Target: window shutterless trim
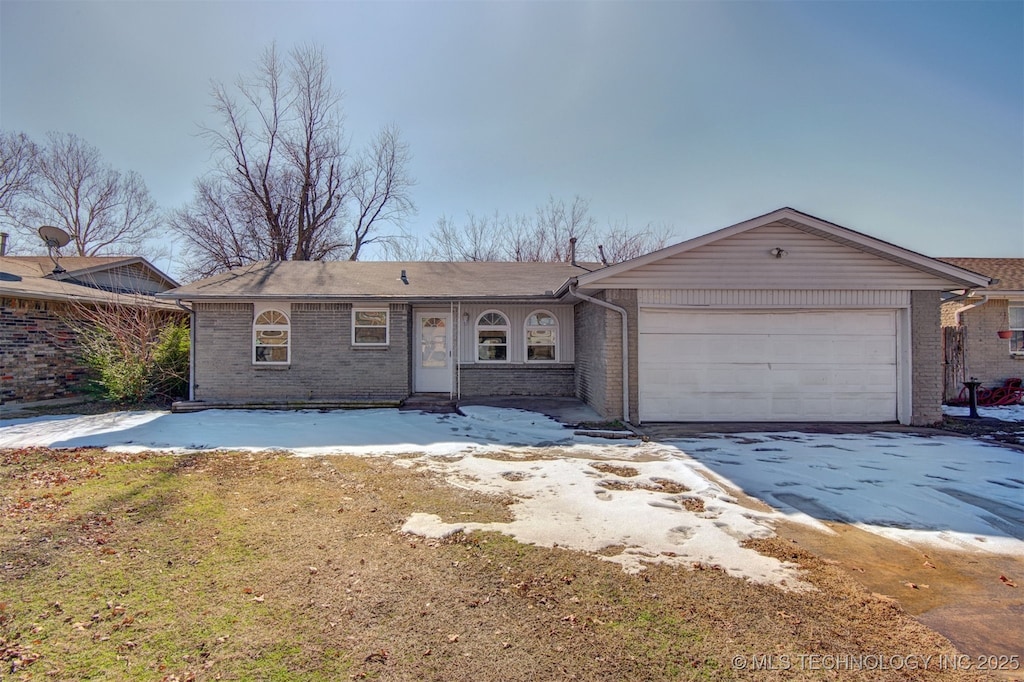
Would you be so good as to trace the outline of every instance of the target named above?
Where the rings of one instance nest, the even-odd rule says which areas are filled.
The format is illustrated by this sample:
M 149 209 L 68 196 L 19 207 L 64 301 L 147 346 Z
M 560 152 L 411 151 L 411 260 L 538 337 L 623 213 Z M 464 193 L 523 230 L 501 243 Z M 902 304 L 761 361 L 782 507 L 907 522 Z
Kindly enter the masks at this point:
M 352 346 L 359 347 L 384 347 L 390 345 L 390 310 L 385 308 L 353 308 L 351 312 L 351 332 L 350 341 Z M 357 339 L 357 334 L 359 330 L 375 329 L 380 329 L 384 329 L 384 341 L 361 341 Z M 357 320 L 360 314 L 367 314 L 366 313 L 383 314 L 383 324 L 358 324 Z
M 277 307 L 269 306 L 261 309 L 257 308 L 255 312 L 251 337 L 252 351 L 251 360 L 253 365 L 262 366 L 276 365 L 281 366 L 290 364 L 290 353 L 291 341 L 289 312 Z M 266 349 L 268 354 L 275 350 L 284 350 L 285 360 L 261 360 L 259 357 L 261 349 Z M 277 344 L 260 343 L 261 336 L 266 339 L 283 338 L 285 342 Z
M 528 363 L 557 363 L 559 359 L 559 322 L 557 316 L 547 310 L 538 309 L 529 313 L 525 318 L 523 335 L 524 349 L 524 361 Z M 550 331 L 551 343 L 529 344 L 530 331 Z M 552 348 L 552 358 L 530 359 L 530 348 L 548 348 Z M 547 325 L 537 324 L 530 324 L 531 319 L 541 315 L 545 316 L 551 320 L 552 324 Z
M 474 327 L 475 335 L 475 347 L 474 362 L 484 364 L 506 364 L 510 362 L 510 352 L 509 335 L 510 331 L 509 316 L 500 310 L 492 309 L 485 311 L 478 316 Z M 503 347 L 505 351 L 505 357 L 498 359 L 484 359 L 480 357 L 482 347 L 492 347 L 496 348 Z M 481 332 L 501 332 L 504 336 L 504 343 L 482 343 Z M 503 324 L 480 324 L 484 317 L 489 315 L 501 317 Z

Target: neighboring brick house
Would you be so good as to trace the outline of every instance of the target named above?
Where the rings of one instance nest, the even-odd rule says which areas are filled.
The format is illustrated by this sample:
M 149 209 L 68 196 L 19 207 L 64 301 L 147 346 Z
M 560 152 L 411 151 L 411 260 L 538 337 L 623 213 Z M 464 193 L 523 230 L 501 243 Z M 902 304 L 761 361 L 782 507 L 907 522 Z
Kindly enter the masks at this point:
M 167 303 L 155 301 L 150 295 L 176 287 L 178 283 L 141 258 L 121 256 L 59 258 L 60 265 L 66 272 L 54 274 L 54 263 L 47 257 L 25 256 L 0 256 L 0 405 L 68 397 L 81 391 L 87 372 L 78 356 L 74 331 L 68 323 L 82 306 L 129 302 L 168 307 Z
M 1002 386 L 1006 379 L 1024 377 L 1024 258 L 941 258 L 944 262 L 988 276 L 994 281 L 987 287 L 974 288 L 966 297 L 961 296 L 942 305 L 942 325 L 946 330 L 946 364 L 956 366 L 947 373 L 946 399 L 955 398 L 962 389 L 962 380 L 975 376 L 986 387 Z M 998 332 L 1008 332 L 1010 338 L 1001 338 Z
M 580 397 L 604 416 L 638 423 L 657 421 L 813 421 L 933 423 L 941 419 L 942 378 L 939 309 L 941 292 L 987 285 L 990 279 L 787 208 L 612 266 L 560 263 L 314 262 L 257 263 L 157 295 L 192 304 L 194 351 L 192 401 L 182 409 L 219 405 L 320 404 L 354 402 L 396 404 L 416 393 L 438 393 L 460 398 L 503 395 Z

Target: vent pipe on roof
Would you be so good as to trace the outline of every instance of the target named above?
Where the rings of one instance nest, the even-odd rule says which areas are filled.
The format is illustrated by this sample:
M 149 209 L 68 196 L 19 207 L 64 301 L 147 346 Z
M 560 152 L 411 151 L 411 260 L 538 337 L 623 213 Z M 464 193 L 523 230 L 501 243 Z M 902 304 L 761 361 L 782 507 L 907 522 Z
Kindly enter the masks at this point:
M 0 257 L 1 257 L 6 255 L 7 245 L 9 234 L 5 232 L 0 232 Z
M 401 271 L 400 280 L 406 285 L 410 284 L 409 283 L 406 270 L 402 269 Z
M 575 266 L 577 265 L 576 258 L 576 245 L 577 237 L 570 237 L 569 242 L 569 252 L 571 265 Z
M 604 266 L 608 266 L 608 262 L 603 249 L 603 245 L 598 245 L 598 249 L 600 256 L 601 261 Z

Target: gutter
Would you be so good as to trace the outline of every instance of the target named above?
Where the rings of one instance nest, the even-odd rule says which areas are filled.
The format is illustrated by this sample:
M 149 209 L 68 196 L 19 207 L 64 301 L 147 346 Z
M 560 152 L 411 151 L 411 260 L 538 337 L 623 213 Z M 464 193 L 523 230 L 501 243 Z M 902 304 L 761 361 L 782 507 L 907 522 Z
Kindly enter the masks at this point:
M 181 299 L 175 299 L 175 304 L 180 308 L 188 312 L 190 324 L 189 331 L 190 336 L 189 359 L 189 383 L 188 398 L 189 402 L 194 402 L 195 366 L 195 310 L 181 303 Z
M 623 422 L 628 425 L 630 421 L 630 411 L 629 392 L 630 388 L 629 373 L 629 348 L 628 313 L 624 308 L 589 296 L 578 292 L 576 288 L 577 280 L 567 282 L 569 294 L 580 299 L 619 313 L 622 320 L 622 398 Z
M 989 301 L 989 295 L 987 294 L 982 296 L 982 298 L 979 302 L 968 304 L 957 309 L 954 313 L 956 324 L 958 326 L 962 326 L 962 321 L 961 317 L 964 312 L 981 306 L 985 304 Z M 971 291 L 964 294 L 964 298 L 970 295 Z

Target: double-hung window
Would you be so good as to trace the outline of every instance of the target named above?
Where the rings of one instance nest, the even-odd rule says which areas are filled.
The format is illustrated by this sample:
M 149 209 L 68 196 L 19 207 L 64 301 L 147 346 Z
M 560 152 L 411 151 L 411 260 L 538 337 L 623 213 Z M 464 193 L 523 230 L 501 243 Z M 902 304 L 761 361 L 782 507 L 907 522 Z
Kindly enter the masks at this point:
M 290 322 L 287 310 L 276 308 L 265 308 L 256 310 L 253 326 L 253 364 L 275 364 L 284 365 L 290 363 Z
M 1009 318 L 1009 328 L 1012 332 L 1009 342 L 1009 349 L 1011 354 L 1018 355 L 1024 355 L 1024 302 L 1014 302 L 1009 304 L 1008 308 Z
M 389 311 L 384 309 L 354 309 L 352 313 L 352 346 L 386 346 L 389 342 Z
M 557 344 L 558 326 L 557 317 L 546 311 L 535 311 L 526 318 L 525 329 L 526 362 L 553 362 L 557 360 Z
M 486 311 L 478 317 L 476 327 L 477 349 L 477 360 L 481 362 L 508 362 L 508 339 L 509 325 L 508 320 L 502 313 L 495 311 Z

